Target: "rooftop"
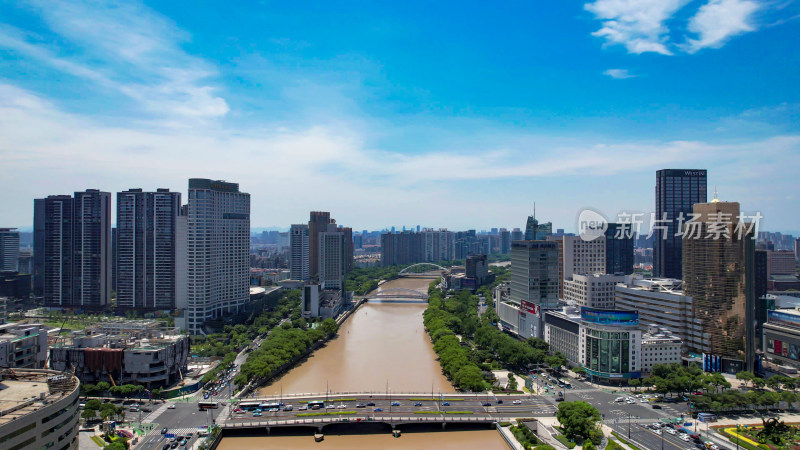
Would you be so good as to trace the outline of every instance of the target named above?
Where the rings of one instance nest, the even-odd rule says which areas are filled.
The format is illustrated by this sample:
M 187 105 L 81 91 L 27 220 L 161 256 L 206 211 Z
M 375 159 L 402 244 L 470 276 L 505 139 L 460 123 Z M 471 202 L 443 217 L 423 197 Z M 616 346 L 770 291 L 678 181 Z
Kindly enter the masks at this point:
M 37 370 L 15 369 L 1 371 L 2 379 L 0 383 L 0 426 L 33 412 L 69 394 L 78 388 L 78 379 L 72 375 L 50 370 Z

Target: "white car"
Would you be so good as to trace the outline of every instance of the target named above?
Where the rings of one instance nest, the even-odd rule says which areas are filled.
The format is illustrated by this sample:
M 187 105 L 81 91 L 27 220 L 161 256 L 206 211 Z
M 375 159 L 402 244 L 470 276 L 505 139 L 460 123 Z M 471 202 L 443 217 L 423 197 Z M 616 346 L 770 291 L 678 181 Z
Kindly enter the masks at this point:
M 522 401 L 520 400 L 515 400 L 511 403 L 517 405 L 522 404 Z
M 615 402 L 622 402 L 626 400 L 622 397 L 619 397 L 615 399 Z
M 681 439 L 687 442 L 690 440 L 689 436 L 686 434 L 682 433 L 680 436 Z
M 654 433 L 658 435 L 661 435 L 662 433 L 663 432 L 659 429 L 655 429 L 657 430 L 654 430 Z
M 347 408 L 347 405 L 343 404 L 340 404 L 338 405 L 337 406 L 338 409 L 343 409 Z
M 169 404 L 167 408 L 168 409 L 176 409 L 176 405 L 174 404 Z
M 639 400 L 639 402 L 644 403 L 650 402 L 649 401 L 649 400 L 645 398 L 643 398 Z

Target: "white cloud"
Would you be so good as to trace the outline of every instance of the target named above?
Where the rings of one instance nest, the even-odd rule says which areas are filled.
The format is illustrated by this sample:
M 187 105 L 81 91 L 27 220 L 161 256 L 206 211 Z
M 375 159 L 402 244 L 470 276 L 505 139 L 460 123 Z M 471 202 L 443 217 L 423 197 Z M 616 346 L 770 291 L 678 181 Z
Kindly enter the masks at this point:
M 697 10 L 697 14 L 691 18 L 688 27 L 689 31 L 698 35 L 698 39 L 687 39 L 686 52 L 693 53 L 705 48 L 720 48 L 732 37 L 747 32 L 755 31 L 755 27 L 752 23 L 751 17 L 761 6 L 754 1 L 746 0 L 711 0 Z
M 640 54 L 647 52 L 653 52 L 668 55 L 672 54 L 667 45 L 667 38 L 668 28 L 664 23 L 689 1 L 687 0 L 596 0 L 595 2 L 584 4 L 585 9 L 593 14 L 602 21 L 602 28 L 592 35 L 604 38 L 608 44 L 617 44 L 624 45 L 630 53 Z
M 626 69 L 608 69 L 603 72 L 603 74 L 615 79 L 623 79 L 632 78 L 638 76 L 632 74 Z
M 7 48 L 69 74 L 97 84 L 100 88 L 114 90 L 134 100 L 149 113 L 161 117 L 173 116 L 196 119 L 211 119 L 226 115 L 230 111 L 227 102 L 216 94 L 217 87 L 206 81 L 217 73 L 203 61 L 186 53 L 180 46 L 188 40 L 187 35 L 171 23 L 142 5 L 132 2 L 109 3 L 48 1 L 35 1 L 39 15 L 58 39 L 52 39 L 50 44 L 44 44 L 39 36 L 29 35 L 9 25 L 0 25 L 0 46 Z

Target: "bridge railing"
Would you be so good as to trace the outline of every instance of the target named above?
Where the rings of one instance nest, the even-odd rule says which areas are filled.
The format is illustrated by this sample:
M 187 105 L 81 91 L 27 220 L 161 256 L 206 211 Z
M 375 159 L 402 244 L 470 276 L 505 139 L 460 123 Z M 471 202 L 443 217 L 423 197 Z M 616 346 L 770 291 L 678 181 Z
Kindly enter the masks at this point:
M 397 423 L 481 423 L 508 422 L 514 419 L 512 418 L 486 415 L 482 416 L 449 416 L 442 414 L 432 414 L 409 416 L 397 416 L 386 414 L 377 414 L 373 415 L 349 416 L 346 417 L 335 416 L 301 419 L 281 419 L 261 421 L 226 422 L 220 425 L 224 428 L 233 429 L 270 427 L 274 426 L 323 425 L 338 423 L 365 423 L 374 422 Z

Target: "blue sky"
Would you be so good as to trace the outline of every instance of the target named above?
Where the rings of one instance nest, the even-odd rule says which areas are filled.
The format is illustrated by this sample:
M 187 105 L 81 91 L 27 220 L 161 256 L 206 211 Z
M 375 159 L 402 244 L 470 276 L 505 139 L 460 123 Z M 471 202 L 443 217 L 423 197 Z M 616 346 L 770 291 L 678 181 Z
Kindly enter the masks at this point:
M 427 2 L 239 2 L 181 1 L 136 3 L 31 1 L 0 5 L 0 226 L 31 226 L 32 198 L 95 187 L 114 192 L 133 187 L 185 190 L 189 176 L 233 180 L 252 195 L 252 226 L 282 226 L 307 220 L 308 210 L 330 210 L 340 223 L 368 229 L 417 224 L 454 229 L 523 226 L 535 200 L 539 217 L 572 231 L 579 209 L 591 206 L 611 216 L 622 210 L 652 211 L 655 170 L 662 168 L 705 168 L 723 200 L 739 201 L 745 211 L 761 211 L 764 230 L 800 231 L 797 169 L 800 159 L 800 2 L 785 0 L 598 0 L 577 2 Z

